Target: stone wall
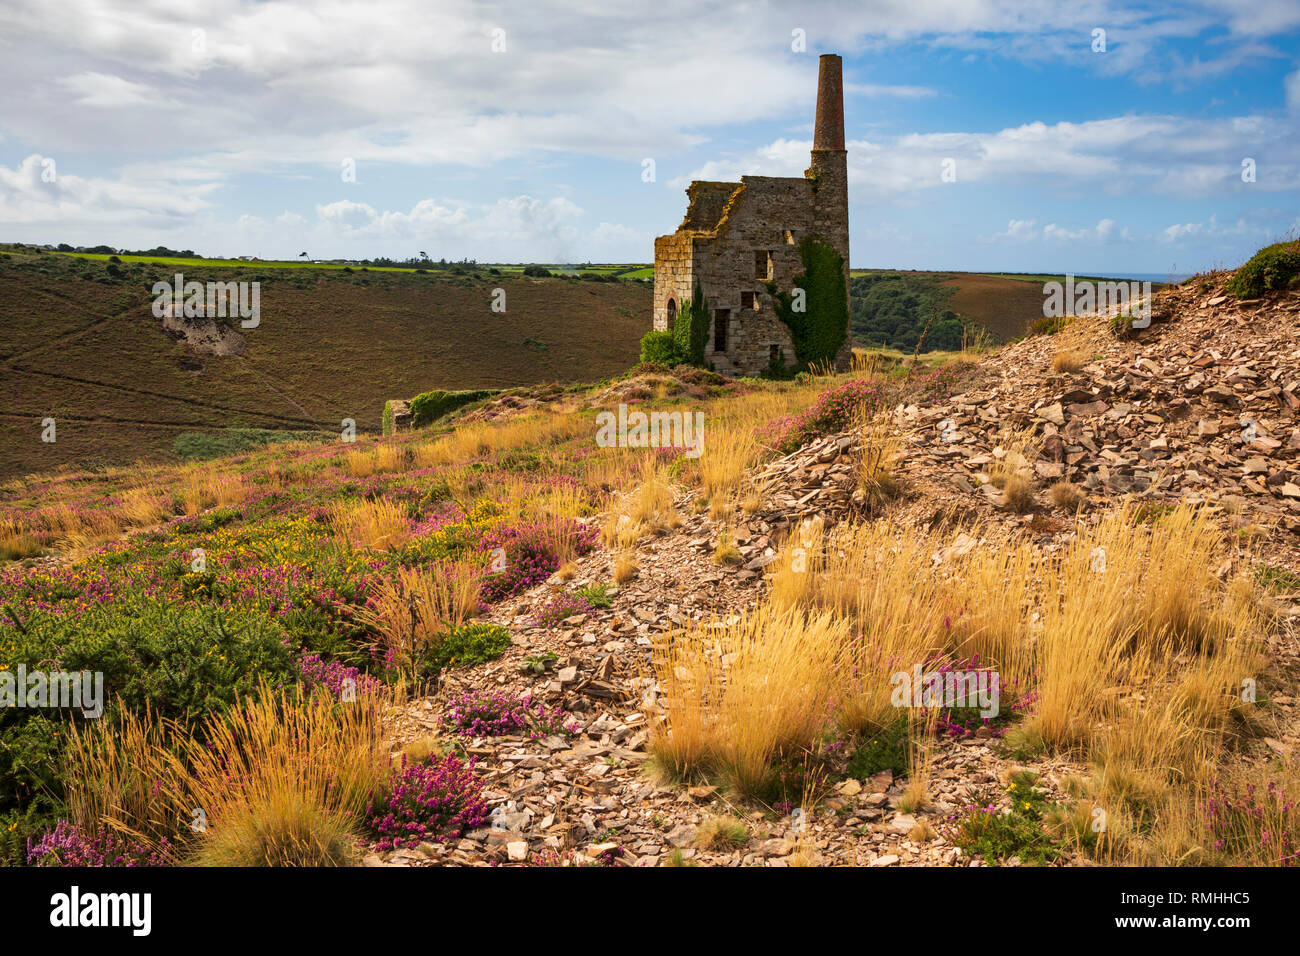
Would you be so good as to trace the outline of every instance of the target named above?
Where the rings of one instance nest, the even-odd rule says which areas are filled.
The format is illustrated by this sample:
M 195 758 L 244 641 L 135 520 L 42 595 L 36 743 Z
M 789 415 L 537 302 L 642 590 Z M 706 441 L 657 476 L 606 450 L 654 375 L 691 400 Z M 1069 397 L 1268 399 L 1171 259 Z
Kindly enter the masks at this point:
M 692 297 L 694 284 L 694 233 L 680 231 L 669 235 L 658 237 L 655 242 L 655 269 L 654 284 L 653 329 L 662 331 L 669 329 L 668 308 L 669 299 L 679 309 L 682 302 Z

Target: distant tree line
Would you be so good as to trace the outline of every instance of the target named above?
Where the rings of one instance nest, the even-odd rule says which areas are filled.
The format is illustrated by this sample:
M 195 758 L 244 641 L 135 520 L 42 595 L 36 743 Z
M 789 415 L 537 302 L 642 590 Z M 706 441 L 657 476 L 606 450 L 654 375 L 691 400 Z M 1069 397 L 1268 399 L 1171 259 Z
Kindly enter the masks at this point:
M 882 272 L 850 277 L 850 325 L 857 344 L 886 346 L 905 352 L 914 352 L 924 333 L 923 351 L 947 351 L 961 349 L 965 322 L 944 305 L 955 289 L 939 284 L 947 276 L 917 275 Z

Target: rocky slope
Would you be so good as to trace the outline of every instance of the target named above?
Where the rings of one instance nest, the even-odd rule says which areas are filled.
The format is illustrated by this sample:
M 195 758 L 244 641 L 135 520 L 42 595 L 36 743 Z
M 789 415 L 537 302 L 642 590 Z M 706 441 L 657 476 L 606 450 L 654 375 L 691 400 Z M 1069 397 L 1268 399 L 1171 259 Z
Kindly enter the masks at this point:
M 674 851 L 705 865 L 976 865 L 945 837 L 941 821 L 1003 780 L 1013 765 L 985 736 L 946 740 L 939 747 L 925 815 L 937 825 L 933 840 L 917 833 L 915 817 L 896 808 L 903 787 L 888 773 L 840 782 L 807 820 L 732 807 L 717 789 L 662 787 L 643 773 L 648 722 L 661 710 L 650 668 L 651 639 L 688 619 L 726 618 L 763 600 L 764 570 L 795 521 L 816 514 L 835 522 L 864 512 L 865 503 L 855 489 L 856 433 L 822 438 L 765 467 L 757 477 L 765 490 L 761 511 L 735 517 L 730 535 L 742 554 L 739 565 L 716 567 L 710 557 L 721 528 L 705 514 L 693 514 L 678 528 L 641 542 L 638 577 L 611 595 L 611 606 L 571 617 L 554 629 L 535 626 L 531 614 L 555 589 L 611 580 L 612 555 L 599 551 L 580 560 L 571 581 L 554 578 L 493 612 L 515 641 L 500 661 L 448 673 L 436 696 L 412 701 L 399 721 L 398 741 L 433 733 L 446 700 L 460 690 L 490 688 L 513 696 L 526 693 L 574 714 L 582 729 L 572 738 L 485 737 L 471 743 L 495 810 L 494 823 L 455 842 L 369 857 L 370 865 L 502 864 L 560 857 L 635 865 L 661 865 Z M 1079 319 L 1059 335 L 1030 338 L 986 357 L 972 388 L 937 407 L 900 406 L 890 411 L 888 428 L 900 443 L 904 496 L 888 510 L 890 521 L 932 525 L 944 515 L 990 537 L 1025 531 L 1050 550 L 1071 535 L 1070 517 L 1044 493 L 1049 484 L 1066 480 L 1085 493 L 1084 511 L 1129 498 L 1157 504 L 1189 499 L 1220 509 L 1226 521 L 1268 537 L 1270 562 L 1295 570 L 1300 519 L 1300 393 L 1300 292 L 1241 303 L 1225 296 L 1214 280 L 1196 280 L 1161 295 L 1152 327 L 1118 339 L 1102 317 Z M 735 813 L 750 825 L 750 840 L 736 849 L 697 849 L 697 828 L 711 815 Z M 1034 483 L 1034 499 L 1022 512 L 1012 510 L 992 479 L 993 465 L 1015 454 Z M 1281 754 L 1300 746 L 1294 699 L 1275 697 L 1286 733 L 1267 744 Z M 1064 776 L 1082 770 L 1054 758 L 1034 763 L 1044 791 L 1059 797 Z M 1076 353 L 1077 371 L 1053 371 L 1053 358 L 1062 351 Z M 1280 666 L 1296 668 L 1294 645 L 1276 646 Z M 678 510 L 691 514 L 690 495 L 678 493 Z M 1300 608 L 1283 607 L 1292 624 Z

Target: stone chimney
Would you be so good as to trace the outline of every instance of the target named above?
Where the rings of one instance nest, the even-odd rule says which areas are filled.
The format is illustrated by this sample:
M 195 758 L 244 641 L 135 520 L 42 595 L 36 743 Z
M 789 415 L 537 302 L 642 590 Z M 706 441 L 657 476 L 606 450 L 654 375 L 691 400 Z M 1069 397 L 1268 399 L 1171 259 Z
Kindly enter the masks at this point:
M 815 128 L 810 167 L 804 174 L 811 182 L 811 195 L 816 223 L 815 232 L 822 241 L 828 243 L 843 259 L 846 302 L 849 291 L 849 233 L 847 187 L 847 153 L 845 143 L 842 68 L 842 58 L 834 53 L 820 56 Z M 838 369 L 847 369 L 851 358 L 851 336 L 847 338 L 834 363 Z
M 818 89 L 813 149 L 843 151 L 845 147 L 843 106 L 842 61 L 838 54 L 825 54 L 820 57 Z

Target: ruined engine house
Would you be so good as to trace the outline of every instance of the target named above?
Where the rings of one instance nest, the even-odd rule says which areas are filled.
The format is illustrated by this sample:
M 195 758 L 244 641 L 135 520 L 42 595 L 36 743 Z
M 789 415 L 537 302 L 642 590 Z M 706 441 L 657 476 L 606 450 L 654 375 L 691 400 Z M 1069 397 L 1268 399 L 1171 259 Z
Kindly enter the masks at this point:
M 820 57 L 815 132 L 810 165 L 802 177 L 741 176 L 740 182 L 693 181 L 686 191 L 690 202 L 684 220 L 675 232 L 655 240 L 654 329 L 671 332 L 683 307 L 707 310 L 708 331 L 703 350 L 704 364 L 725 375 L 755 375 L 775 365 L 818 364 L 846 367 L 851 353 L 848 326 L 849 238 L 841 57 L 831 54 Z

